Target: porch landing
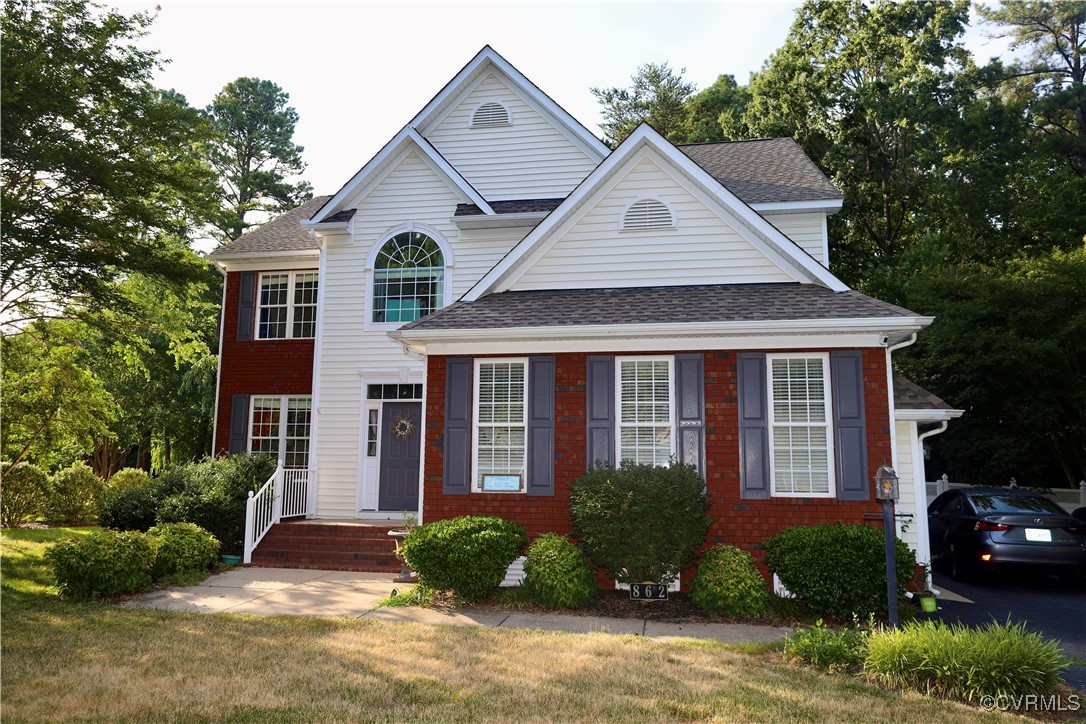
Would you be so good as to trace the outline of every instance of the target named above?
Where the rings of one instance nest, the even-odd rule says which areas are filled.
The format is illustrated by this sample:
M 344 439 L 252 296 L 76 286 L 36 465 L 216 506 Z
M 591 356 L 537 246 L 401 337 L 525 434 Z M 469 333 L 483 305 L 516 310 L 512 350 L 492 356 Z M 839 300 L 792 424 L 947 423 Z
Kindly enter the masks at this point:
M 398 573 L 402 568 L 394 555 L 395 541 L 387 533 L 403 527 L 391 521 L 371 521 L 320 519 L 286 520 L 274 525 L 253 552 L 251 565 L 263 567 Z

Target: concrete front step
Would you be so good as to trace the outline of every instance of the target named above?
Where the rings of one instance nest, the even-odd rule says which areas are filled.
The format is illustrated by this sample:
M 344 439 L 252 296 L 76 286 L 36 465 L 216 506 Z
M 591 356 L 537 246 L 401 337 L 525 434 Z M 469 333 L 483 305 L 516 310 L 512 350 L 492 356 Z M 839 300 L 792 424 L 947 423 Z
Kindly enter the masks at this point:
M 253 552 L 252 565 L 258 566 L 380 572 L 398 572 L 402 569 L 394 554 L 396 541 L 387 534 L 396 527 L 343 523 L 318 523 L 307 521 L 279 523 L 272 528 Z

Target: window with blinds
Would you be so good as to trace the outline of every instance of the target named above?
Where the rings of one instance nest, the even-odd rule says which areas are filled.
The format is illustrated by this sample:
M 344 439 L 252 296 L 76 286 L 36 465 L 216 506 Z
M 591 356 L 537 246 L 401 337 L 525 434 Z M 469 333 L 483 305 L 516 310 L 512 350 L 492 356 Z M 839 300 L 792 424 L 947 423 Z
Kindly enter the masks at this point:
M 622 225 L 622 230 L 638 230 L 674 228 L 674 220 L 670 210 L 664 203 L 655 199 L 644 199 L 636 202 L 629 207 L 624 214 Z
M 496 102 L 487 102 L 480 105 L 474 112 L 472 116 L 471 128 L 480 128 L 511 125 L 511 121 L 508 109 L 500 103 Z
M 526 466 L 527 389 L 526 360 L 479 360 L 476 368 L 475 401 L 476 428 L 475 441 L 475 490 L 483 490 L 484 475 L 520 476 L 520 490 L 524 489 Z
M 773 494 L 791 496 L 828 496 L 832 494 L 831 476 L 832 434 L 828 395 L 828 358 L 821 356 L 768 356 L 769 372 L 771 459 Z
M 617 422 L 618 460 L 631 460 L 637 464 L 668 465 L 674 452 L 673 443 L 672 358 L 620 359 L 617 366 L 618 408 Z

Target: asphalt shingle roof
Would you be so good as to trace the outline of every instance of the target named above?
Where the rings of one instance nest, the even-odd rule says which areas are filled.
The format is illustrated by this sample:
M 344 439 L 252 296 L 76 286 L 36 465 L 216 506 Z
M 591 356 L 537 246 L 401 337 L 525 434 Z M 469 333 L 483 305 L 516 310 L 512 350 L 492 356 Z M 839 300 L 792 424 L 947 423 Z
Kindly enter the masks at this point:
M 893 379 L 895 409 L 930 410 L 949 410 L 953 408 L 943 400 L 914 382 L 899 374 L 894 374 Z
M 402 330 L 435 330 L 641 324 L 900 317 L 917 316 L 912 312 L 854 291 L 836 292 L 817 285 L 789 283 L 773 284 L 740 284 L 504 292 L 490 295 L 473 302 L 457 302 L 428 316 L 402 326 Z
M 839 200 L 843 195 L 804 152 L 792 138 L 772 138 L 732 142 L 679 145 L 679 149 L 729 190 L 747 204 L 796 201 Z
M 488 202 L 496 214 L 550 212 L 560 204 L 565 198 L 551 198 L 547 199 L 532 199 L 497 201 Z M 483 213 L 481 209 L 474 204 L 458 204 L 455 212 L 455 216 L 479 215 Z
M 210 256 L 241 254 L 255 254 L 273 252 L 308 250 L 315 250 L 319 248 L 315 239 L 300 224 L 302 220 L 307 220 L 329 200 L 331 196 L 317 196 L 301 205 L 271 220 L 260 227 L 211 252 Z

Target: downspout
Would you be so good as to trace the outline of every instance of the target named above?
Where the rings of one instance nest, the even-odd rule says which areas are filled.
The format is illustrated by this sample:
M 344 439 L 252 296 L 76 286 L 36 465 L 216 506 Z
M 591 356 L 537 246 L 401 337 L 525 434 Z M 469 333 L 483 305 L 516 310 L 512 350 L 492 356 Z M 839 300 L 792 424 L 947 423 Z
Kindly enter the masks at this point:
M 320 423 L 320 375 L 326 281 L 326 267 L 327 251 L 324 240 L 311 227 L 308 232 L 318 242 L 318 289 L 311 392 L 311 406 L 310 449 L 307 486 L 307 507 L 306 518 L 311 519 L 315 517 L 319 469 L 317 461 Z
M 215 403 L 213 413 L 213 432 L 209 454 L 214 458 L 217 436 L 217 430 L 220 402 L 221 371 L 223 355 L 223 337 L 225 322 L 225 311 L 228 275 L 224 267 L 216 260 L 212 260 L 213 266 L 223 277 L 223 287 L 220 308 L 219 330 L 215 396 Z
M 924 537 L 923 547 L 926 554 L 926 585 L 929 590 L 938 593 L 932 586 L 930 545 L 927 540 L 928 532 L 926 512 L 927 508 L 927 495 L 926 488 L 927 478 L 926 469 L 924 464 L 923 443 L 926 438 L 943 433 L 948 429 L 949 420 L 943 420 L 937 427 L 918 435 L 915 454 L 917 458 L 914 463 L 914 477 L 920 478 L 914 481 L 915 489 L 914 494 L 918 507 L 918 521 L 922 515 L 922 524 L 918 524 L 918 533 L 922 533 Z M 919 505 L 921 500 L 925 501 L 923 505 Z

